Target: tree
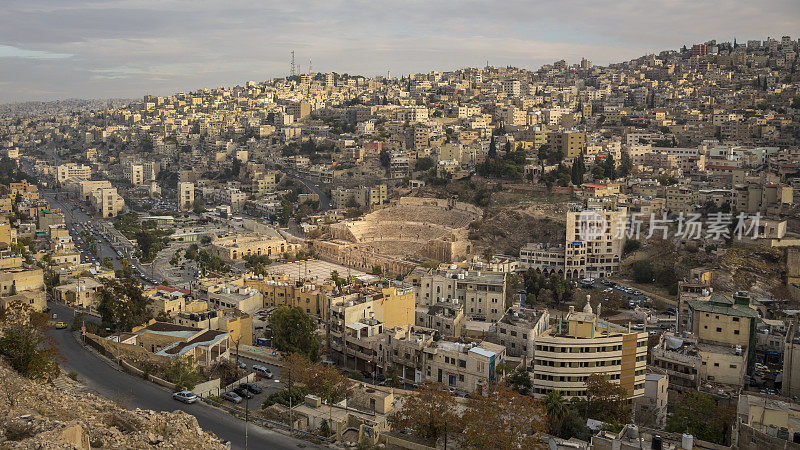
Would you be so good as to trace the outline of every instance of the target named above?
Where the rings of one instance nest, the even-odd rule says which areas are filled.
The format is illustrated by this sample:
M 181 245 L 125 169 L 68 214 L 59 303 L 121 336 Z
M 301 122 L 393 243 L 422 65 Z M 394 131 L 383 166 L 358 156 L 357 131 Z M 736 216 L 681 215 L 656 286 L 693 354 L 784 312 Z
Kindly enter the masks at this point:
M 532 382 L 529 374 L 525 367 L 521 365 L 509 373 L 504 380 L 509 387 L 520 394 L 524 395 L 528 395 L 532 388 Z
M 318 361 L 320 344 L 315 333 L 317 327 L 315 321 L 299 308 L 282 306 L 276 309 L 269 318 L 270 327 L 272 332 L 273 344 L 280 351 L 304 354 L 311 362 Z
M 633 162 L 628 152 L 622 152 L 619 174 L 620 177 L 626 177 L 632 173 L 633 169 Z
M 381 150 L 379 154 L 379 160 L 382 167 L 388 168 L 390 165 L 391 161 L 391 157 L 388 151 L 386 150 Z
M 573 163 L 571 170 L 571 180 L 572 184 L 578 186 L 583 184 L 583 179 L 586 169 L 583 160 L 583 156 L 582 154 L 577 157 Z
M 470 399 L 461 420 L 463 429 L 461 446 L 468 448 L 486 448 L 503 449 L 536 448 L 542 445 L 540 433 L 545 431 L 545 414 L 540 402 L 532 397 L 520 394 L 508 388 L 502 384 L 498 384 L 486 395 L 476 395 Z
M 487 159 L 495 159 L 497 156 L 496 143 L 494 135 L 492 135 L 490 142 L 489 148 L 487 154 Z
M 11 367 L 25 377 L 36 379 L 52 378 L 58 375 L 59 367 L 56 361 L 58 352 L 52 339 L 46 336 L 49 324 L 49 317 L 45 314 L 33 311 L 30 306 L 18 301 L 13 301 L 8 304 L 2 314 L 3 334 L 0 338 L 0 354 Z
M 104 257 L 102 261 L 103 266 L 109 269 L 113 269 L 113 263 L 111 258 L 109 257 Z
M 176 357 L 166 366 L 164 374 L 167 381 L 175 384 L 175 391 L 189 390 L 193 389 L 201 377 L 197 371 L 194 364 L 191 360 L 179 357 Z
M 623 254 L 626 255 L 635 251 L 642 247 L 640 241 L 633 239 L 626 241 L 623 248 Z
M 612 153 L 611 155 L 610 153 L 604 162 L 603 161 L 605 173 L 605 177 L 613 180 L 617 178 L 615 163 Z
M 627 403 L 627 397 L 625 389 L 618 384 L 610 381 L 604 376 L 597 373 L 594 373 L 587 378 L 586 383 L 587 409 L 589 418 L 611 423 L 625 424 L 631 422 L 632 418 L 630 406 Z
M 674 406 L 674 410 L 667 420 L 666 431 L 671 432 L 692 434 L 695 438 L 723 445 L 729 445 L 729 431 L 735 416 L 735 410 L 730 406 L 719 403 L 709 395 L 697 392 L 686 392 L 680 396 Z
M 134 327 L 145 323 L 153 317 L 148 305 L 153 301 L 142 294 L 141 288 L 130 278 L 119 280 L 115 279 L 105 280 L 102 287 L 97 291 L 98 301 L 98 311 L 101 315 L 104 326 L 115 330 L 129 331 Z
M 415 171 L 427 171 L 434 167 L 434 161 L 429 157 L 418 158 L 415 164 Z
M 456 410 L 456 403 L 454 398 L 441 383 L 425 382 L 411 394 L 405 397 L 402 407 L 391 414 L 388 419 L 393 429 L 400 430 L 411 429 L 416 437 L 422 438 L 434 443 L 444 432 L 445 428 L 456 430 L 459 422 Z
M 654 270 L 652 265 L 649 261 L 645 260 L 639 260 L 634 262 L 631 266 L 633 279 L 638 283 L 652 283 L 654 276 Z
M 193 212 L 198 215 L 204 212 L 205 212 L 205 206 L 204 208 L 203 200 L 198 198 L 197 200 L 196 198 L 193 204 Z
M 569 407 L 565 398 L 559 390 L 553 390 L 548 393 L 544 400 L 544 407 L 547 415 L 548 423 L 548 429 L 550 434 L 559 435 L 561 431 L 563 422 L 569 411 Z

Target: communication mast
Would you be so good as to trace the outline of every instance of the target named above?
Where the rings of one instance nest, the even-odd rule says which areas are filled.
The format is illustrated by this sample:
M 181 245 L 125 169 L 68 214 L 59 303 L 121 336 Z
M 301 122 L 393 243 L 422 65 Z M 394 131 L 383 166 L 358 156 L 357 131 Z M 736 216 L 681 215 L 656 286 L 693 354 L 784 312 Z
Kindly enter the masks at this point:
M 293 51 L 291 51 L 291 61 L 290 72 L 291 76 L 295 76 L 296 74 L 295 54 L 295 52 Z

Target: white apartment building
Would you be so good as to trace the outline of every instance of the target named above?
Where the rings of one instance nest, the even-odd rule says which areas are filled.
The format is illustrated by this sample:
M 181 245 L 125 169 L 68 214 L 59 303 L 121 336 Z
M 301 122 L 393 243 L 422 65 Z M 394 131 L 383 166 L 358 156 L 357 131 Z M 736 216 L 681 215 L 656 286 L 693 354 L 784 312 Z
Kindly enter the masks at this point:
M 587 297 L 587 303 L 582 312 L 576 312 L 572 306 L 567 316 L 554 327 L 536 338 L 533 384 L 534 397 L 542 398 L 552 391 L 557 390 L 568 397 L 586 397 L 586 379 L 593 374 L 601 374 L 612 382 L 620 384 L 625 390 L 628 398 L 636 398 L 644 395 L 646 374 L 648 333 L 631 331 L 630 327 L 624 327 L 599 320 L 598 315 L 594 314 Z

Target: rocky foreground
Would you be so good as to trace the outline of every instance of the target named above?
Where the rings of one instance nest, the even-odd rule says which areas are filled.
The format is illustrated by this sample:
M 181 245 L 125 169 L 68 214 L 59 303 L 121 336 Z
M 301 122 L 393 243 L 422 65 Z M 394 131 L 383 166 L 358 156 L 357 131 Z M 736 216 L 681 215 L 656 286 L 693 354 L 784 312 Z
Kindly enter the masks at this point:
M 4 449 L 119 448 L 171 448 L 222 449 L 227 448 L 213 434 L 203 431 L 198 425 L 196 418 L 180 411 L 172 412 L 156 412 L 148 410 L 128 410 L 111 401 L 83 391 L 83 386 L 63 376 L 54 383 L 32 381 L 22 377 L 0 361 L 0 447 Z

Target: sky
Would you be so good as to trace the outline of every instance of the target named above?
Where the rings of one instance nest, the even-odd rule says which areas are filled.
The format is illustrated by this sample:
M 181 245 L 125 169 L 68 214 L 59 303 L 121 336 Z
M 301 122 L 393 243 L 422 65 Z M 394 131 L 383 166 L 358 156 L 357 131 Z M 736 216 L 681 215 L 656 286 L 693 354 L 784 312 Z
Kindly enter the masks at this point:
M 312 58 L 314 72 L 333 72 L 368 75 L 403 74 L 489 65 L 533 68 L 562 59 L 575 64 L 584 56 L 596 64 L 625 61 L 643 55 L 714 39 L 721 41 L 778 38 L 800 32 L 800 0 L 589 0 L 527 1 L 421 0 L 399 1 L 369 0 L 296 0 L 283 2 L 254 0 L 3 0 L 0 18 L 0 103 L 71 98 L 138 98 L 146 94 L 164 95 L 288 76 L 292 49 L 301 73 L 305 73 Z

